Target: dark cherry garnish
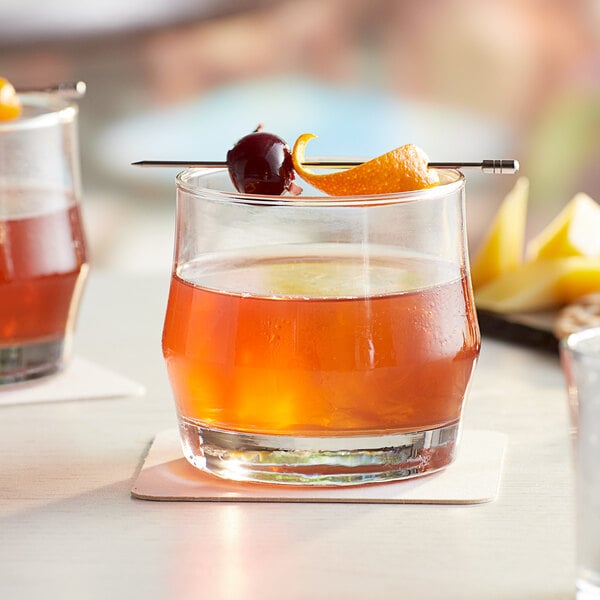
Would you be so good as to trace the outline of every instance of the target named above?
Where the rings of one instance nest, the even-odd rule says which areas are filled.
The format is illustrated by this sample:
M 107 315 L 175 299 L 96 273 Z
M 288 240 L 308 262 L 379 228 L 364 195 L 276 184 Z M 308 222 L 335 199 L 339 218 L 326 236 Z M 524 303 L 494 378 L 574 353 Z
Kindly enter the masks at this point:
M 280 195 L 286 192 L 296 193 L 297 188 L 293 183 L 295 175 L 290 149 L 284 140 L 273 134 L 262 131 L 258 130 L 241 138 L 227 154 L 227 162 L 229 173 L 235 187 L 239 192 L 252 194 L 269 195 Z

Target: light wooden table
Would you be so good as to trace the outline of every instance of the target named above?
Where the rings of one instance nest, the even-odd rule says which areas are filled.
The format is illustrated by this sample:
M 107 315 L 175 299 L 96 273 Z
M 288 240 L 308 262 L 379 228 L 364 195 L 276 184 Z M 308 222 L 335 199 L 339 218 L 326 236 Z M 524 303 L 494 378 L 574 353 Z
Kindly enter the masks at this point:
M 174 409 L 160 351 L 160 339 L 169 275 L 136 277 L 94 272 L 86 290 L 76 342 L 77 353 L 131 377 L 147 386 L 146 397 L 22 406 L 0 407 L 0 598 L 5 599 L 225 599 L 478 599 L 514 599 L 545 600 L 574 597 L 574 564 L 573 485 L 564 384 L 557 358 L 485 339 L 466 411 L 466 426 L 507 432 L 509 443 L 499 498 L 493 503 L 468 506 L 209 503 L 162 503 L 133 500 L 129 493 L 134 476 L 155 432 L 175 426 Z

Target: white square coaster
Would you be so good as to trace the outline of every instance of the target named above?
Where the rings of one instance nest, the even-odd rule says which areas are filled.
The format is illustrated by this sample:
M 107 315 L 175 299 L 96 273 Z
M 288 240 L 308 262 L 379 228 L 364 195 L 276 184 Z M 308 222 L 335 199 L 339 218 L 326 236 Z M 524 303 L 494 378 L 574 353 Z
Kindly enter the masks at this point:
M 0 387 L 0 406 L 7 405 L 54 402 L 91 399 L 114 398 L 129 396 L 139 396 L 144 394 L 145 390 L 143 386 L 111 370 L 80 357 L 74 357 L 68 366 L 62 371 L 48 377 Z
M 499 432 L 478 430 L 464 430 L 456 459 L 451 465 L 442 471 L 425 476 L 403 481 L 343 487 L 292 486 L 257 483 L 245 483 L 226 481 L 196 469 L 183 458 L 177 430 L 173 429 L 159 433 L 154 440 L 132 490 L 132 496 L 139 499 L 163 501 L 215 501 L 320 502 L 453 504 L 475 504 L 493 501 L 498 495 L 507 436 Z

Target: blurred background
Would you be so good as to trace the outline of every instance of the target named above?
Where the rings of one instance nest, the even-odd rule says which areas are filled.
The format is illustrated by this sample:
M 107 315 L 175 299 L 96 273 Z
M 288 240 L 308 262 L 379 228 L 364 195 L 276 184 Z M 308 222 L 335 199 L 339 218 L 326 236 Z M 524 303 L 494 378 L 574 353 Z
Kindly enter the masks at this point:
M 517 158 L 531 182 L 529 227 L 534 234 L 578 191 L 584 191 L 600 201 L 600 23 L 600 3 L 596 0 L 432 0 L 425 2 L 377 0 L 154 0 L 150 3 L 137 0 L 2 0 L 0 7 L 0 73 L 18 87 L 41 86 L 80 78 L 88 83 L 88 95 L 80 102 L 80 137 L 84 192 L 84 214 L 94 267 L 140 272 L 170 269 L 174 219 L 173 171 L 136 169 L 129 164 L 140 159 L 223 160 L 229 147 L 260 123 L 292 144 L 300 133 L 311 131 L 319 136 L 311 145 L 311 154 L 374 156 L 410 141 L 424 148 L 432 160 L 476 160 L 484 158 Z M 495 210 L 516 179 L 469 173 L 467 192 L 469 234 L 472 248 L 476 247 Z

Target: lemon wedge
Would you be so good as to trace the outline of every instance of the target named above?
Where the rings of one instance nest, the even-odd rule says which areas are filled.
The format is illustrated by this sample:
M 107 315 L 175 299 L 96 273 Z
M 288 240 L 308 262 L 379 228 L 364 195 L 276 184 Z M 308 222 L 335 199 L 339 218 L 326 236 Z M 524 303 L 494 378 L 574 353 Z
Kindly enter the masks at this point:
M 553 259 L 542 259 L 521 264 L 519 267 L 496 278 L 487 284 L 475 290 L 476 307 L 502 313 L 527 312 L 554 308 L 573 301 L 586 294 L 600 290 L 600 259 L 584 257 L 564 257 Z
M 578 193 L 572 199 L 554 219 L 534 238 L 527 244 L 526 255 L 527 261 L 533 261 L 541 259 L 550 259 L 573 256 L 600 257 L 600 205 L 585 193 Z
M 362 263 L 353 261 L 343 262 L 331 258 L 312 261 L 286 261 L 269 265 L 266 275 L 266 287 L 269 295 L 278 296 L 311 297 L 357 297 L 371 295 L 382 295 L 391 293 L 404 292 L 421 288 L 426 280 L 424 276 L 413 270 L 402 269 L 395 265 L 380 265 L 366 266 Z
M 516 269 L 523 262 L 523 250 L 524 246 L 529 185 L 528 178 L 520 177 L 514 187 L 506 196 L 500 206 L 484 239 L 482 244 L 471 263 L 471 276 L 473 287 L 476 289 L 501 276 Z

